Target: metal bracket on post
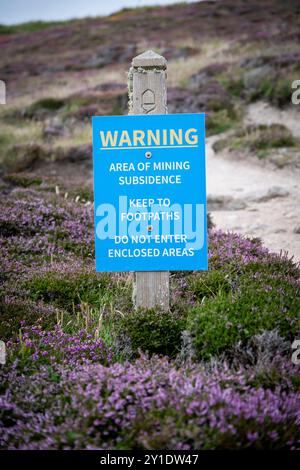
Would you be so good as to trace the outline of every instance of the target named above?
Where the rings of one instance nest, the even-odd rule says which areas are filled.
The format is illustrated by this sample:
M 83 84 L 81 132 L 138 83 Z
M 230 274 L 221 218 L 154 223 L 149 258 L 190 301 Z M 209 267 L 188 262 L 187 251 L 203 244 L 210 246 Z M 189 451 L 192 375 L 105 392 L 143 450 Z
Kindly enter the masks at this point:
M 132 66 L 128 73 L 129 114 L 139 115 L 140 114 L 167 114 L 167 101 L 166 74 L 167 62 L 164 57 L 150 50 L 135 57 L 132 62 Z M 151 308 L 158 307 L 165 311 L 169 310 L 169 272 L 163 271 L 157 271 L 153 272 L 135 272 L 134 299 L 134 303 L 136 307 Z

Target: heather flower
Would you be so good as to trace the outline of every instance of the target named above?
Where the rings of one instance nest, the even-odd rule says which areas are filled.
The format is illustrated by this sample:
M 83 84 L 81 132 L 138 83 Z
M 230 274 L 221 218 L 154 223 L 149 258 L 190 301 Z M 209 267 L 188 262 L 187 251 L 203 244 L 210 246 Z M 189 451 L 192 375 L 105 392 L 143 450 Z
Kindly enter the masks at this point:
M 44 331 L 38 326 L 33 326 L 29 327 L 23 327 L 18 337 L 14 340 L 7 342 L 8 351 L 12 359 L 21 364 L 25 371 L 35 369 L 42 364 L 46 364 L 55 367 L 59 364 L 63 364 L 70 367 L 74 367 L 80 364 L 98 363 L 105 364 L 109 364 L 113 359 L 113 354 L 110 348 L 108 348 L 100 338 L 95 338 L 84 330 L 72 335 L 64 332 L 59 326 L 54 327 L 52 331 Z
M 284 392 L 278 387 L 273 391 L 259 387 L 255 389 L 249 385 L 249 370 L 232 371 L 227 367 L 207 371 L 200 366 L 189 366 L 178 369 L 165 359 L 143 357 L 134 363 L 114 364 L 107 366 L 89 363 L 70 368 L 60 364 L 55 370 L 55 376 L 43 364 L 38 371 L 30 377 L 18 374 L 17 369 L 13 367 L 7 372 L 2 374 L 2 387 L 0 425 L 2 429 L 1 448 L 18 449 L 94 448 L 99 449 L 128 448 L 160 449 L 164 448 L 184 450 L 228 448 L 232 449 L 251 448 L 269 448 L 276 449 L 299 448 L 299 415 L 300 393 L 291 388 Z

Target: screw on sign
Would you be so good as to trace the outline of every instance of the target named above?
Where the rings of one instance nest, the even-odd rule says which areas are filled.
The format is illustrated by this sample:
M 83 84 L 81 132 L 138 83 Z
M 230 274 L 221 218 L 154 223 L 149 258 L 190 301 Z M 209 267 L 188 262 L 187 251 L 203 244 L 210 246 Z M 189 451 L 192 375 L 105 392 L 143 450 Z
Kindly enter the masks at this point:
M 205 114 L 167 114 L 166 99 L 166 60 L 151 50 L 134 58 L 129 73 L 129 116 L 93 116 L 93 151 L 94 173 L 95 227 L 96 270 L 100 272 L 135 271 L 134 298 L 135 306 L 147 308 L 158 307 L 165 311 L 169 309 L 169 271 L 186 270 L 207 270 L 206 206 L 205 167 Z

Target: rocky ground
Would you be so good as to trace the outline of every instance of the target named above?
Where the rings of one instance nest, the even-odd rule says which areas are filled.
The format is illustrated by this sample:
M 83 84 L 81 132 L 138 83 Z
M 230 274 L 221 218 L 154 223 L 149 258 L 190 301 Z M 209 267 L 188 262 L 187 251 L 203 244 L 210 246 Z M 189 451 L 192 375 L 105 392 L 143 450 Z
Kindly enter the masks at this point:
M 234 155 L 229 152 L 223 151 L 216 153 L 213 148 L 213 144 L 221 137 L 208 137 L 207 146 L 207 180 L 208 202 L 215 224 L 225 230 L 231 230 L 249 236 L 261 238 L 266 246 L 275 252 L 287 251 L 296 261 L 300 261 L 300 185 L 300 169 L 287 167 L 279 168 L 270 162 L 264 164 L 259 160 L 252 159 L 245 161 L 241 151 Z M 288 111 L 279 111 L 265 103 L 258 102 L 248 107 L 245 118 L 246 124 L 271 124 L 284 122 L 296 138 L 300 137 L 299 121 L 293 108 Z

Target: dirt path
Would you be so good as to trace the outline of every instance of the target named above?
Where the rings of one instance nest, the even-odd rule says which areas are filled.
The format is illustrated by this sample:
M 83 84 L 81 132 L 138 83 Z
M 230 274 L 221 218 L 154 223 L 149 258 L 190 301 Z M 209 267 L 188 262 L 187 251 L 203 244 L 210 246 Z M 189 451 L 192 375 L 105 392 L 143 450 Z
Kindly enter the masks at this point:
M 277 253 L 281 250 L 288 251 L 290 256 L 294 255 L 295 260 L 300 261 L 300 170 L 278 169 L 262 166 L 254 162 L 235 160 L 221 153 L 215 154 L 211 145 L 220 137 L 207 138 L 207 192 L 215 225 L 222 229 L 235 231 L 244 234 L 261 238 L 266 246 Z M 261 103 L 259 103 L 249 108 L 246 118 L 247 123 L 253 122 L 270 124 L 274 122 L 284 123 L 292 131 L 295 136 L 300 135 L 300 123 L 294 118 Z

